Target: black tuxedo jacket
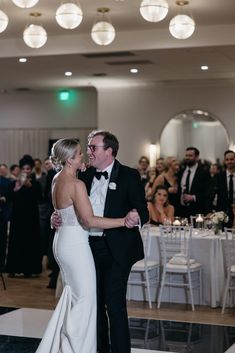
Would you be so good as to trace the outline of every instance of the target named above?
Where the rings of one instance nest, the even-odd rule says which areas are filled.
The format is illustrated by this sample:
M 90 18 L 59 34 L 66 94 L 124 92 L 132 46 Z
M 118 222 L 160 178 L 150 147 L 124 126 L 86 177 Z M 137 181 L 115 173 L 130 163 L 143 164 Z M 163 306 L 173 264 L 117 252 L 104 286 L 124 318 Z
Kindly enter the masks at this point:
M 209 172 L 204 171 L 200 166 L 198 166 L 195 172 L 194 177 L 191 184 L 191 188 L 189 194 L 197 196 L 196 197 L 196 202 L 192 202 L 187 206 L 189 215 L 194 215 L 198 213 L 206 214 L 207 210 L 207 198 L 209 190 L 210 178 Z M 178 187 L 179 193 L 179 197 L 181 197 L 181 181 L 184 171 L 184 169 L 179 175 L 179 189 Z
M 111 218 L 119 218 L 123 217 L 132 209 L 136 209 L 139 213 L 142 225 L 148 221 L 149 217 L 143 186 L 138 171 L 129 167 L 122 165 L 115 159 L 109 182 L 109 186 L 107 192 L 104 211 L 104 216 Z M 142 242 L 138 227 L 135 227 L 131 229 L 124 227 L 116 228 L 105 230 L 106 240 L 109 248 L 116 261 L 123 267 L 130 267 L 137 261 L 144 257 Z M 91 167 L 85 172 L 79 172 L 79 178 L 85 182 L 87 189 L 89 195 L 95 171 L 95 168 Z
M 228 195 L 227 178 L 226 171 L 223 171 L 216 176 L 216 187 L 217 199 L 217 203 L 216 210 L 219 211 L 224 211 L 229 217 L 229 222 L 225 225 L 228 227 L 232 227 L 233 221 L 233 217 L 232 206 L 229 201 Z

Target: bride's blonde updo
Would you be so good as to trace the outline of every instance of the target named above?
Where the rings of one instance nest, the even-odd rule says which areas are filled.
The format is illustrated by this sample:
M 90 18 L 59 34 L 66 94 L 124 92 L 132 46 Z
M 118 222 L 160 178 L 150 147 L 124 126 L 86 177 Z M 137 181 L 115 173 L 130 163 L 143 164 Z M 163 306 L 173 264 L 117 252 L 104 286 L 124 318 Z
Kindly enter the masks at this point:
M 60 170 L 65 164 L 68 159 L 74 158 L 75 155 L 77 151 L 78 146 L 80 146 L 80 141 L 77 139 L 68 139 L 64 138 L 66 139 L 60 139 L 52 145 L 50 160 L 52 161 L 53 165 L 56 170 Z

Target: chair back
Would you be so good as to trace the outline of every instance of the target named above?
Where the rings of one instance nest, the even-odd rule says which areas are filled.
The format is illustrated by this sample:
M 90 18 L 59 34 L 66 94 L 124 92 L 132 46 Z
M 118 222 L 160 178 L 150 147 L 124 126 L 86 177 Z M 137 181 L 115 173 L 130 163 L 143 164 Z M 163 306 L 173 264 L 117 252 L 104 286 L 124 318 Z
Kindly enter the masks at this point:
M 151 241 L 150 232 L 150 224 L 145 224 L 141 229 L 140 231 L 143 243 L 144 253 L 145 256 L 145 260 L 149 260 L 150 258 Z
M 225 227 L 224 229 L 226 238 L 225 241 L 225 248 L 224 246 L 225 258 L 226 268 L 230 269 L 232 265 L 235 265 L 235 228 L 227 228 Z
M 185 261 L 185 265 L 190 265 L 190 253 L 191 247 L 192 231 L 192 227 L 188 226 L 166 226 L 160 225 L 160 245 L 161 259 L 164 266 L 167 262 L 175 256 L 179 256 L 181 260 L 184 259 Z

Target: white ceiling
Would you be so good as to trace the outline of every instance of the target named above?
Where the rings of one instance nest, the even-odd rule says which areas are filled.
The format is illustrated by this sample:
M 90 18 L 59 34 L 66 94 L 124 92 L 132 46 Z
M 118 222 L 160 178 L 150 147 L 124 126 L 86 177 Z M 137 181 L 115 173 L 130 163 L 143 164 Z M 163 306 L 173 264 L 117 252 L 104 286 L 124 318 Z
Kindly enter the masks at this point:
M 15 6 L 11 0 L 3 0 L 0 4 L 1 9 L 8 14 L 10 20 L 7 30 L 0 35 L 0 91 L 11 90 L 22 88 L 37 89 L 50 89 L 85 86 L 136 85 L 154 83 L 163 83 L 175 81 L 220 79 L 233 81 L 235 77 L 235 0 L 191 0 L 188 8 L 196 23 L 196 30 L 192 37 L 186 40 L 177 40 L 170 35 L 168 28 L 169 21 L 177 12 L 177 7 L 174 0 L 168 0 L 170 10 L 166 18 L 162 22 L 153 24 L 144 20 L 139 13 L 140 0 L 81 0 L 80 3 L 84 13 L 83 21 L 77 29 L 71 30 L 65 30 L 58 26 L 55 20 L 55 11 L 62 1 L 58 0 L 41 0 L 33 9 L 21 9 Z M 91 41 L 90 30 L 95 20 L 96 11 L 97 7 L 109 7 L 111 19 L 116 31 L 116 38 L 112 44 L 102 48 Z M 29 13 L 36 11 L 43 13 L 40 22 L 48 32 L 48 40 L 45 46 L 39 49 L 31 49 L 26 46 L 22 38 L 23 31 L 30 18 Z M 89 58 L 84 54 L 102 54 L 109 53 L 115 54 L 110 57 L 102 57 Z M 139 73 L 135 75 L 128 73 L 131 67 L 139 68 Z M 18 57 L 28 57 L 28 62 L 23 64 L 18 62 Z M 64 71 L 73 71 L 73 76 L 68 78 L 64 76 Z M 200 69 L 200 65 L 209 65 L 209 70 L 205 72 Z M 130 55 L 114 55 L 123 52 Z M 148 63 L 137 64 L 136 61 L 143 61 Z M 97 78 L 97 74 L 106 74 Z

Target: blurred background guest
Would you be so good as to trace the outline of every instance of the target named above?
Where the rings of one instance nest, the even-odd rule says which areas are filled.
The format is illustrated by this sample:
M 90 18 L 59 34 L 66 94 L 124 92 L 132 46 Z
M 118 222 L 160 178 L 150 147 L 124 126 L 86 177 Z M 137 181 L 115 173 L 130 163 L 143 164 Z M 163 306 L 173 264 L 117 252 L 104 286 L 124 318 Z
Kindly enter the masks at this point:
M 0 175 L 0 272 L 2 272 L 4 268 L 6 256 L 7 238 L 7 231 L 8 223 L 10 216 L 11 207 L 10 206 L 9 197 L 11 182 L 12 181 L 4 176 Z
M 228 223 L 225 225 L 228 227 L 232 227 L 234 218 L 235 198 L 235 153 L 231 150 L 227 150 L 224 154 L 224 162 L 226 170 L 216 175 L 216 184 L 217 200 L 216 211 L 224 211 L 228 215 L 229 219 Z
M 9 244 L 8 249 L 6 269 L 10 277 L 14 277 L 16 273 L 23 273 L 25 277 L 30 277 L 34 274 L 41 274 L 41 262 L 40 239 L 40 229 L 39 220 L 38 201 L 41 196 L 40 184 L 32 176 L 32 170 L 34 165 L 34 161 L 31 156 L 25 154 L 19 162 L 21 173 L 20 178 L 12 183 L 12 189 L 11 193 L 12 203 L 12 211 L 10 223 Z
M 162 185 L 157 185 L 155 193 L 151 202 L 148 202 L 148 207 L 149 213 L 150 223 L 156 225 L 163 224 L 167 221 L 171 223 L 173 223 L 174 217 L 174 206 L 170 205 L 168 199 L 168 190 L 166 186 Z
M 10 166 L 10 173 L 9 177 L 12 181 L 17 180 L 20 174 L 20 169 L 19 165 L 15 164 L 14 164 Z
M 188 147 L 185 152 L 185 169 L 179 173 L 178 186 L 180 202 L 180 216 L 189 218 L 190 220 L 190 216 L 194 216 L 199 213 L 203 214 L 207 213 L 207 204 L 209 189 L 210 180 L 210 176 L 209 172 L 204 170 L 199 164 L 199 157 L 200 153 L 198 149 L 194 147 Z
M 141 180 L 143 184 L 144 188 L 145 187 L 148 181 L 148 174 L 150 161 L 149 161 L 148 157 L 144 156 L 141 156 L 138 162 L 138 166 L 137 168 L 140 174 Z
M 9 174 L 8 166 L 7 165 L 3 163 L 4 164 L 0 164 L 0 176 L 6 177 L 7 178 Z
M 46 230 L 45 228 L 46 233 L 46 237 L 45 238 L 46 242 L 46 246 L 45 250 L 47 254 L 48 258 L 48 267 L 51 271 L 50 276 L 49 274 L 50 279 L 47 288 L 51 288 L 55 289 L 59 272 L 59 267 L 54 257 L 52 248 L 55 230 L 50 228 L 50 219 L 51 215 L 54 210 L 52 202 L 51 189 L 51 185 L 56 172 L 53 168 L 52 162 L 51 161 L 49 157 L 47 157 L 44 161 L 44 167 L 47 173 L 46 178 L 45 194 L 45 198 L 47 205 L 47 215 Z
M 164 162 L 164 158 L 161 157 L 157 159 L 156 162 L 156 177 L 158 176 L 164 171 L 165 167 Z
M 148 181 L 146 185 L 145 186 L 145 191 L 146 199 L 148 200 L 152 199 L 153 192 L 152 191 L 153 185 L 156 178 L 156 169 L 155 167 L 151 167 L 150 169 L 149 167 L 148 176 Z
M 178 160 L 174 157 L 169 157 L 165 158 L 164 163 L 165 168 L 163 172 L 155 179 L 152 189 L 152 194 L 153 196 L 158 185 L 163 185 L 167 188 L 168 192 L 168 195 L 169 203 L 174 206 L 175 210 L 175 214 L 179 214 L 178 190 L 178 181 L 177 174 L 179 171 L 179 164 Z

